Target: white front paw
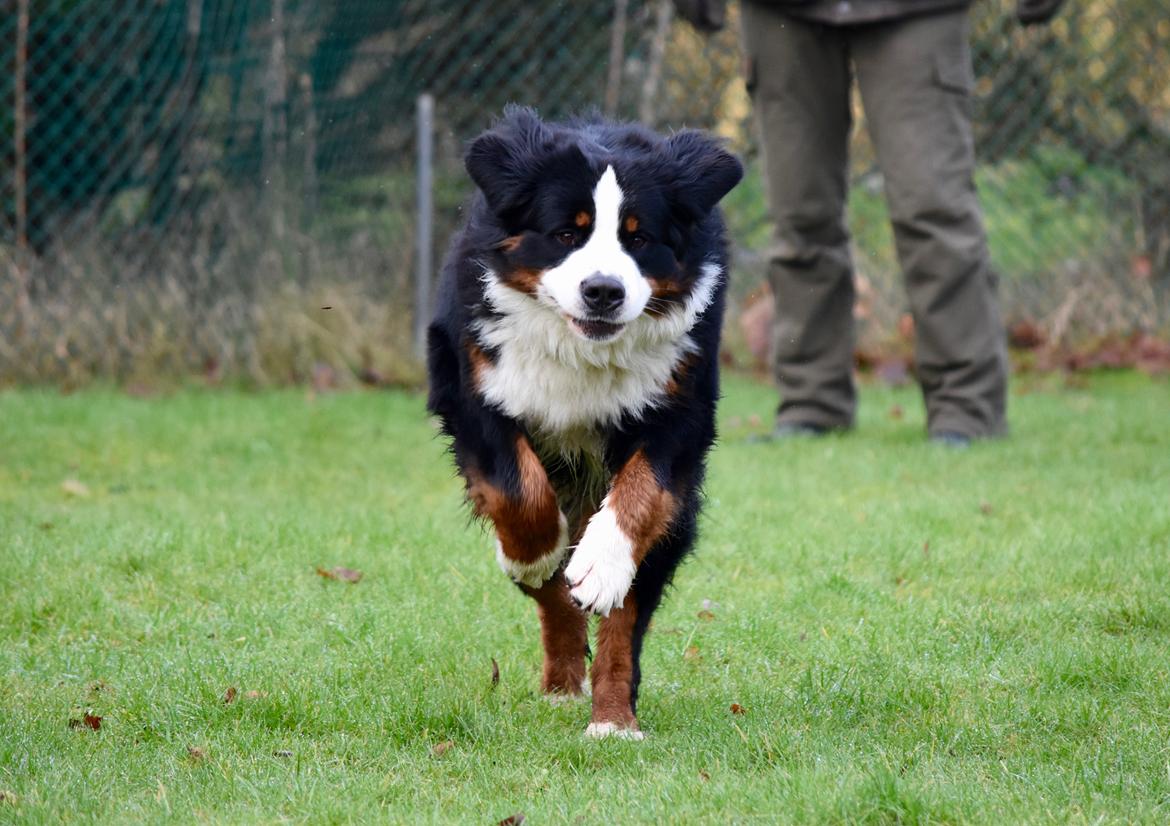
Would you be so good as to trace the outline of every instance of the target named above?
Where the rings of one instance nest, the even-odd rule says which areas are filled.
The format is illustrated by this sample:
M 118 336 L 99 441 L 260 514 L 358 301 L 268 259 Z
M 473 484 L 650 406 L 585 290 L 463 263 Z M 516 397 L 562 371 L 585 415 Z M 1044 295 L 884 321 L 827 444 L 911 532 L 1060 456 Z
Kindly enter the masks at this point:
M 605 504 L 592 518 L 565 571 L 573 599 L 585 610 L 607 616 L 613 609 L 621 606 L 633 581 L 636 569 L 633 557 L 633 543 L 617 524 L 613 511 Z
M 555 547 L 547 553 L 532 562 L 522 562 L 513 560 L 506 556 L 500 540 L 496 539 L 496 556 L 499 566 L 514 582 L 537 588 L 544 584 L 558 569 L 566 553 L 568 546 L 568 525 L 564 513 L 559 513 L 559 534 Z

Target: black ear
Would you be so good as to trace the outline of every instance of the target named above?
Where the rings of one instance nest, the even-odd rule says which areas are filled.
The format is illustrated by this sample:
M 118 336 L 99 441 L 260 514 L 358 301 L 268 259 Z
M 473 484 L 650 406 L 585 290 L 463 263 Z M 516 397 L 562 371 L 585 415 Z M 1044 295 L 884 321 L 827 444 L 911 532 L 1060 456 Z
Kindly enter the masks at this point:
M 671 136 L 665 143 L 676 171 L 676 182 L 674 188 L 674 200 L 694 220 L 699 220 L 707 215 L 714 207 L 743 177 L 743 167 L 739 160 L 724 149 L 720 141 L 706 133 L 696 130 L 683 130 Z
M 507 107 L 502 120 L 471 143 L 465 157 L 465 166 L 474 183 L 484 194 L 491 209 L 497 214 L 503 214 L 524 204 L 530 195 L 535 179 L 536 168 L 541 157 L 553 148 L 554 136 L 532 109 L 521 107 Z

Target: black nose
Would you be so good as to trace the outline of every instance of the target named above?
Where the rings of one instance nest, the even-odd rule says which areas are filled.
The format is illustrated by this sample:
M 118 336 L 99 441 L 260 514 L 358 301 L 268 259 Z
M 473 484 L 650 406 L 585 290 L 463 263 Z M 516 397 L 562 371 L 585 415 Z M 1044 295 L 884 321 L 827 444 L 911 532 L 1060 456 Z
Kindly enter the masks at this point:
M 623 303 L 625 296 L 625 289 L 620 280 L 612 276 L 595 274 L 586 278 L 581 284 L 580 288 L 583 301 L 588 311 L 595 314 L 606 315 L 614 313 Z

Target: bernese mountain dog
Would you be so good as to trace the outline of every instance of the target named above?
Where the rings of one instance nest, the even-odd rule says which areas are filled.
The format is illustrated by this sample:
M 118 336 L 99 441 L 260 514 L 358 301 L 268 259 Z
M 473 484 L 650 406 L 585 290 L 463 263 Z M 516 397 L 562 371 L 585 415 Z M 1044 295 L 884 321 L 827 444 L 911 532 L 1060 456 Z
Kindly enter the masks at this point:
M 563 124 L 544 123 L 531 109 L 510 106 L 496 125 L 469 144 L 464 163 L 478 190 L 445 261 L 428 341 L 429 409 L 440 419 L 475 513 L 494 526 L 498 564 L 537 605 L 544 651 L 542 690 L 553 695 L 585 694 L 588 613 L 601 614 L 591 671 L 592 713 L 587 735 L 642 738 L 635 715 L 643 637 L 674 571 L 695 540 L 706 454 L 715 437 L 719 344 L 729 256 L 723 221 L 715 204 L 741 180 L 742 164 L 707 133 L 687 129 L 664 138 L 643 127 L 588 118 Z

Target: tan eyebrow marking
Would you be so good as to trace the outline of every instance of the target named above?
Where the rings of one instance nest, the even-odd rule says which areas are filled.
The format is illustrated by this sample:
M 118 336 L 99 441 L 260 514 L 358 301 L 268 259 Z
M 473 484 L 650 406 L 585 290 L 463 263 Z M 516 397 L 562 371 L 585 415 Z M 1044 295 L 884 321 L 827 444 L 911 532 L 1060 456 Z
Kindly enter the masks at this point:
M 591 217 L 586 211 L 579 211 L 575 217 L 575 222 L 576 226 L 583 228 L 587 226 L 591 223 Z
M 637 217 L 630 215 L 626 217 L 624 226 L 627 233 L 633 233 L 637 231 L 639 224 Z

